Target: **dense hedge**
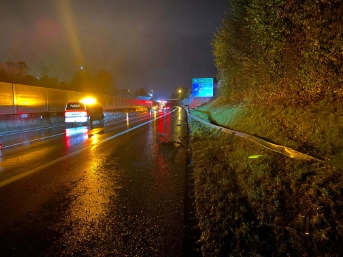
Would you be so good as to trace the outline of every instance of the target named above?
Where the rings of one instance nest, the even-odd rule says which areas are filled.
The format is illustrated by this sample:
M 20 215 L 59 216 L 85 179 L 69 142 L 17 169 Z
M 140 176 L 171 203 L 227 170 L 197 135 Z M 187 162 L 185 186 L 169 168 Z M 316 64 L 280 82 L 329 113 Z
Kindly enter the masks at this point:
M 280 101 L 284 104 L 303 104 L 327 97 L 340 99 L 343 95 L 341 88 L 343 76 L 343 42 L 342 37 L 343 29 L 343 7 L 342 0 L 230 0 L 230 11 L 224 20 L 222 26 L 216 33 L 212 43 L 216 66 L 219 72 L 218 76 L 221 81 L 227 97 L 233 100 L 257 101 L 270 99 L 274 101 Z

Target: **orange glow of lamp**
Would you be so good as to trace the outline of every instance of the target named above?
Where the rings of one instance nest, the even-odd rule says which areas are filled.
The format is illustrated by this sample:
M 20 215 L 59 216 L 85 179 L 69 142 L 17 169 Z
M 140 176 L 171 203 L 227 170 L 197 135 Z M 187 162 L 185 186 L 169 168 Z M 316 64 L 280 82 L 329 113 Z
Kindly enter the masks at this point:
M 96 103 L 96 99 L 92 97 L 89 97 L 85 98 L 79 101 L 85 104 L 92 105 L 90 104 L 95 104 Z

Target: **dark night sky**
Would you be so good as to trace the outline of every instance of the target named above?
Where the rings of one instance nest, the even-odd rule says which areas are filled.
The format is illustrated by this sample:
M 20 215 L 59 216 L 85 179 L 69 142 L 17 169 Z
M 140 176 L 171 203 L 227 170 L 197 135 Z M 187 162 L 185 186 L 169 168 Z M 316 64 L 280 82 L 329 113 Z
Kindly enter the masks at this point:
M 1 39 L 0 44 L 0 62 L 10 61 L 14 62 L 23 61 L 29 65 L 31 74 L 39 76 L 38 70 L 43 64 L 50 69 L 49 75 L 64 81 L 70 80 L 76 69 L 81 66 L 87 66 L 89 72 L 94 75 L 101 69 L 111 73 L 116 88 L 127 88 L 133 91 L 141 87 L 148 91 L 152 89 L 157 97 L 169 97 L 179 87 L 191 88 L 191 78 L 196 77 L 216 77 L 216 72 L 212 55 L 211 44 L 213 33 L 220 27 L 228 7 L 228 0 L 6 0 L 0 0 L 0 13 L 1 17 L 0 30 Z

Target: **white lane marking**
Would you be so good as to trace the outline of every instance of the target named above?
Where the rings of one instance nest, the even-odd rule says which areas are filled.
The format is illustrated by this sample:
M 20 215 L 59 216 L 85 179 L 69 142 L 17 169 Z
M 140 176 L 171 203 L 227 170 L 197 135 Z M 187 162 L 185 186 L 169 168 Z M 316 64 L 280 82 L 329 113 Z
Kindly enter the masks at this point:
M 23 133 L 39 131 L 41 130 L 52 129 L 61 127 L 65 127 L 65 124 L 62 124 L 58 125 L 51 126 L 39 128 L 26 129 L 14 131 L 6 132 L 0 132 L 0 137 L 11 135 L 15 135 Z M 115 116 L 112 118 L 126 117 L 126 114 L 122 115 Z M 130 114 L 128 115 L 132 116 L 135 114 Z
M 3 149 L 7 148 L 24 144 L 27 144 L 36 141 L 43 140 L 49 138 L 55 137 L 58 136 L 63 135 L 66 133 L 61 133 L 59 134 L 52 135 L 50 136 L 44 137 L 37 139 L 26 141 L 10 145 L 8 145 L 2 146 L 2 150 Z M 11 133 L 7 133 L 3 134 L 0 133 L 0 137 L 10 135 L 14 135 L 20 133 L 32 132 L 41 130 L 54 128 L 66 126 L 64 125 L 56 125 L 58 126 L 47 127 L 38 129 L 28 130 L 23 130 Z M 125 116 L 123 115 L 122 115 L 123 117 Z M 124 120 L 126 120 L 125 118 Z
M 63 135 L 66 133 L 61 133 L 59 134 L 55 134 L 53 135 L 40 138 L 31 140 L 18 143 L 9 145 L 2 146 L 2 150 L 3 149 L 11 147 L 29 143 L 42 140 L 58 136 Z M 39 130 L 39 129 L 35 130 L 30 130 L 24 132 L 30 132 L 31 132 Z M 3 134 L 6 135 L 11 135 L 16 133 L 11 133 L 13 134 Z M 21 131 L 20 133 L 25 133 L 23 132 L 25 131 Z M 64 124 L 63 126 L 65 126 Z M 51 128 L 53 128 L 52 126 Z M 41 130 L 43 130 L 42 128 Z M 0 136 L 2 136 L 1 134 Z
M 20 145 L 22 144 L 26 144 L 36 141 L 44 140 L 45 139 L 54 137 L 66 134 L 64 133 L 59 133 L 61 134 L 57 134 L 49 136 L 36 139 L 31 140 L 18 143 L 10 145 L 8 145 L 1 147 L 4 148 L 2 149 L 7 148 Z
M 93 147 L 94 148 L 101 144 L 126 133 L 138 128 L 149 123 L 153 121 L 161 118 L 165 116 L 170 113 L 168 113 L 161 116 L 143 123 L 114 135 L 101 141 L 94 146 L 88 146 L 86 147 L 54 160 L 44 164 L 40 166 L 10 178 L 6 180 L 0 182 L 0 187 L 2 187 L 21 179 L 37 172 L 52 165 L 57 163 L 70 157 L 78 154 L 88 149 Z M 172 111 L 173 113 L 176 109 Z
M 10 135 L 14 135 L 23 133 L 39 131 L 39 130 L 43 130 L 56 128 L 65 126 L 63 123 L 62 125 L 58 125 L 46 127 L 31 129 L 27 129 L 15 131 L 9 132 L 2 132 L 0 133 L 0 137 Z

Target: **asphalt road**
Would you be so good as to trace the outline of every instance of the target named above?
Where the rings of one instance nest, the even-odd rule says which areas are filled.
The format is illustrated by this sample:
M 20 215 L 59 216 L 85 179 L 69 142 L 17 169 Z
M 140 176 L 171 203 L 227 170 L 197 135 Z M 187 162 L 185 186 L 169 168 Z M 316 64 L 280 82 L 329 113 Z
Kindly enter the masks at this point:
M 120 116 L 102 126 L 69 128 L 57 127 L 43 130 L 18 133 L 11 135 L 0 135 L 0 142 L 4 147 L 0 154 L 0 256 L 183 256 L 185 176 L 187 141 L 186 112 L 178 107 L 167 113 L 143 113 Z

